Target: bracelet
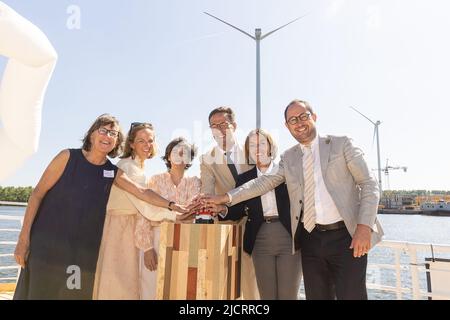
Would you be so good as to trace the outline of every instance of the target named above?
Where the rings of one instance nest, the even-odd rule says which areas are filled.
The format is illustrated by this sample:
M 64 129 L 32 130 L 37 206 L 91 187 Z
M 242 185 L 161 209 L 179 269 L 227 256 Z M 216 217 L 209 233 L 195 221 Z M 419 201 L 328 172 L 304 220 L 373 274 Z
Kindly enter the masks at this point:
M 167 210 L 173 211 L 173 208 L 172 210 L 171 205 L 175 204 L 175 202 L 171 201 L 170 201 L 167 207 L 169 209 Z

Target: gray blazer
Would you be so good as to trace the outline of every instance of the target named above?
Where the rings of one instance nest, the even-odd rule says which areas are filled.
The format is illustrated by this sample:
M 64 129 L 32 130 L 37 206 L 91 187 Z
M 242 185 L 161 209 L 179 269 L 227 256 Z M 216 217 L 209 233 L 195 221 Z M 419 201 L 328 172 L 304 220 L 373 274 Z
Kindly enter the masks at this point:
M 379 187 L 377 182 L 364 159 L 362 150 L 354 146 L 348 137 L 329 136 L 319 138 L 320 160 L 324 182 L 350 234 L 353 235 L 358 224 L 369 225 L 372 229 L 371 247 L 375 246 L 381 240 L 383 233 L 381 226 L 376 218 L 379 200 Z M 304 184 L 302 159 L 303 155 L 300 145 L 298 144 L 284 152 L 277 169 L 268 175 L 262 176 L 228 192 L 232 199 L 232 205 L 263 194 L 286 182 L 290 199 L 291 211 L 292 245 L 293 251 L 295 250 L 294 237 L 296 232 L 304 202 Z

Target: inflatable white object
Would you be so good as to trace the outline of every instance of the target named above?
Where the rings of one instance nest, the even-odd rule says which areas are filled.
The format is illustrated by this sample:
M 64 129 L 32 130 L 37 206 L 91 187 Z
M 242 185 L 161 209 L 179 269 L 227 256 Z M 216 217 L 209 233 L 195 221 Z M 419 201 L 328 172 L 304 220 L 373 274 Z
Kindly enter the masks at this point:
M 8 61 L 0 85 L 0 182 L 13 173 L 30 156 L 37 151 L 40 133 L 42 104 L 46 89 L 57 60 L 57 53 L 47 38 L 38 28 L 0 1 L 0 55 L 7 57 Z

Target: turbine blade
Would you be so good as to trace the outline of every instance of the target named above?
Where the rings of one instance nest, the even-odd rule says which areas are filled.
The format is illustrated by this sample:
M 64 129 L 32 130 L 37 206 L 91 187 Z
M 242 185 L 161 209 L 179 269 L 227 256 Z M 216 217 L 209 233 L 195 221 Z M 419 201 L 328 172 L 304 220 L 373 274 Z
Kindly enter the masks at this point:
M 282 26 L 281 26 L 278 28 L 262 36 L 261 39 L 262 40 L 267 37 L 279 30 L 295 22 L 300 19 L 301 19 L 309 14 L 309 13 L 306 14 L 297 18 Z
M 248 33 L 237 27 L 219 18 L 214 16 L 214 15 L 207 13 L 209 12 L 203 12 L 207 15 L 229 26 L 244 34 L 249 37 L 253 39 L 254 40 L 256 40 L 256 38 Z
M 356 109 L 350 106 L 350 108 L 357 112 L 358 113 L 369 121 L 374 125 L 378 125 L 376 123 L 366 116 Z

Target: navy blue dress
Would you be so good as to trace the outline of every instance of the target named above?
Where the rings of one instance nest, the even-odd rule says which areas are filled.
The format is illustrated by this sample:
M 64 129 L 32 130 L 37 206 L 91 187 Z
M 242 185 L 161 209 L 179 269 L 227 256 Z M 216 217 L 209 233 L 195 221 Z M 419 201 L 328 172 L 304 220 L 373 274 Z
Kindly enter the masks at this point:
M 70 157 L 62 176 L 58 181 L 47 193 L 42 201 L 31 229 L 30 240 L 30 252 L 25 269 L 21 271 L 13 299 L 92 299 L 92 294 L 97 261 L 102 234 L 107 204 L 111 188 L 118 169 L 108 160 L 104 165 L 94 165 L 87 160 L 80 149 L 70 149 Z

